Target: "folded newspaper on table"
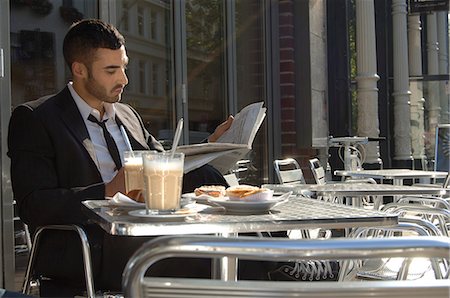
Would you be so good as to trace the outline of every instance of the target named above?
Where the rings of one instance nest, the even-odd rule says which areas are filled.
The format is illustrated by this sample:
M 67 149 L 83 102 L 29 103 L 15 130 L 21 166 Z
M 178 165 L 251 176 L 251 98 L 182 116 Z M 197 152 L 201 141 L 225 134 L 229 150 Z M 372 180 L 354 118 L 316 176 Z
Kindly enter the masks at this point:
M 177 147 L 177 152 L 181 152 L 185 153 L 184 170 L 185 173 L 189 172 L 204 165 L 209 163 L 217 169 L 223 174 L 227 172 L 235 165 L 237 161 L 243 158 L 251 150 L 254 139 L 266 115 L 266 108 L 263 108 L 263 102 L 258 102 L 247 106 L 234 116 L 234 120 L 230 128 L 214 143 L 206 143 L 190 145 L 185 145 Z

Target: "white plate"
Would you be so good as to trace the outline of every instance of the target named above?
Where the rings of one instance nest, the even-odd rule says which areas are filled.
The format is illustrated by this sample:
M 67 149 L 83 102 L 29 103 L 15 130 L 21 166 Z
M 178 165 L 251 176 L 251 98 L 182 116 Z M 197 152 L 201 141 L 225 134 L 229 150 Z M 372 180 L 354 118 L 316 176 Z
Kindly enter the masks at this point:
M 288 192 L 280 196 L 273 196 L 270 200 L 252 201 L 242 201 L 230 200 L 226 197 L 222 198 L 212 198 L 208 201 L 215 203 L 224 207 L 229 213 L 244 214 L 255 214 L 264 213 L 268 211 L 276 205 L 288 199 L 292 192 Z
M 192 193 L 185 193 L 180 196 L 183 198 L 194 199 L 198 197 L 194 194 L 196 193 L 190 192 Z
M 212 201 L 212 199 L 218 199 L 220 198 L 218 198 L 204 194 L 198 196 L 193 193 L 186 193 L 181 195 L 182 199 L 192 200 L 200 203 L 204 203 L 210 201 Z M 228 197 L 221 197 L 220 199 L 228 199 Z
M 145 208 L 145 203 L 143 203 L 137 202 L 126 196 L 122 194 L 121 193 L 118 197 L 117 193 L 114 197 L 106 197 L 109 206 L 116 207 L 120 207 L 141 208 Z M 191 199 L 187 197 L 182 197 L 180 201 L 181 207 L 183 207 L 188 204 L 192 203 Z

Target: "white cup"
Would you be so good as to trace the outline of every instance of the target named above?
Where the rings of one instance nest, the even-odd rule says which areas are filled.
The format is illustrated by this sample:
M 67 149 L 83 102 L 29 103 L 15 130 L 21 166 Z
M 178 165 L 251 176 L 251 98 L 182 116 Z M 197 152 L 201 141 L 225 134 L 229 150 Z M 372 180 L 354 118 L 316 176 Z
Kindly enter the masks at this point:
M 170 152 L 151 152 L 143 155 L 143 163 L 145 198 L 147 210 L 175 210 L 180 208 L 180 201 L 182 185 L 184 160 L 184 153 L 175 153 L 172 158 Z

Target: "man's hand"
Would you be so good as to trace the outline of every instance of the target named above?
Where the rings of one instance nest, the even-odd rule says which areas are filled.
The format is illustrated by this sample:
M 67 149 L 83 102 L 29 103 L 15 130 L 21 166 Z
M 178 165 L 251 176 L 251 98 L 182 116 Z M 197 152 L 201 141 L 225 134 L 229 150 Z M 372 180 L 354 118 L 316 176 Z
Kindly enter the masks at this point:
M 208 138 L 208 142 L 216 142 L 219 137 L 220 139 L 220 135 L 221 137 L 223 133 L 229 129 L 234 119 L 234 118 L 231 114 L 226 121 L 222 123 L 215 129 L 214 133 L 209 136 Z
M 122 192 L 120 193 L 125 194 L 125 182 L 124 167 L 122 167 L 117 173 L 115 177 L 108 183 L 105 184 L 105 196 L 110 197 L 114 196 L 117 192 Z
M 143 192 L 142 190 L 131 190 L 130 192 L 126 193 L 125 186 L 125 182 L 124 167 L 122 167 L 117 173 L 116 175 L 109 183 L 105 184 L 105 196 L 108 197 L 113 197 L 117 192 L 121 192 L 121 193 L 138 202 L 145 202 Z
M 135 189 L 130 191 L 126 194 L 129 198 L 130 198 L 140 203 L 145 203 L 145 198 L 143 192 L 143 190 Z

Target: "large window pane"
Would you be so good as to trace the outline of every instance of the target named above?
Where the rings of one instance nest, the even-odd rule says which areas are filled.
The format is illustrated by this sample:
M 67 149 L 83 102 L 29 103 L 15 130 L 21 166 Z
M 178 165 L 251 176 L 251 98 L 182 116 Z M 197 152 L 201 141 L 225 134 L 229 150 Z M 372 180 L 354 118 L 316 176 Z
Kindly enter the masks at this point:
M 250 103 L 262 101 L 267 103 L 265 83 L 265 54 L 264 21 L 264 2 L 257 0 L 238 0 L 236 3 L 235 21 L 236 43 L 236 63 L 237 93 L 238 111 Z M 267 160 L 267 118 L 261 127 L 253 144 L 253 149 L 249 156 L 248 170 L 243 178 L 245 182 L 257 185 L 267 176 L 269 164 Z
M 225 120 L 225 114 L 227 103 L 225 96 L 225 81 L 224 48 L 224 29 L 223 14 L 225 1 L 215 0 L 190 0 L 185 2 L 186 20 L 187 73 L 187 82 L 189 114 L 189 121 L 190 139 L 191 143 L 199 142 L 213 132 L 216 126 L 220 123 Z
M 127 53 L 130 59 L 127 72 L 129 83 L 125 90 L 122 100 L 136 108 L 141 115 L 148 130 L 157 138 L 169 147 L 173 129 L 172 121 L 175 117 L 175 102 L 171 93 L 173 82 L 171 78 L 172 71 L 171 42 L 170 18 L 171 8 L 170 1 L 121 0 L 116 2 L 117 12 L 117 27 L 124 36 L 126 40 Z

